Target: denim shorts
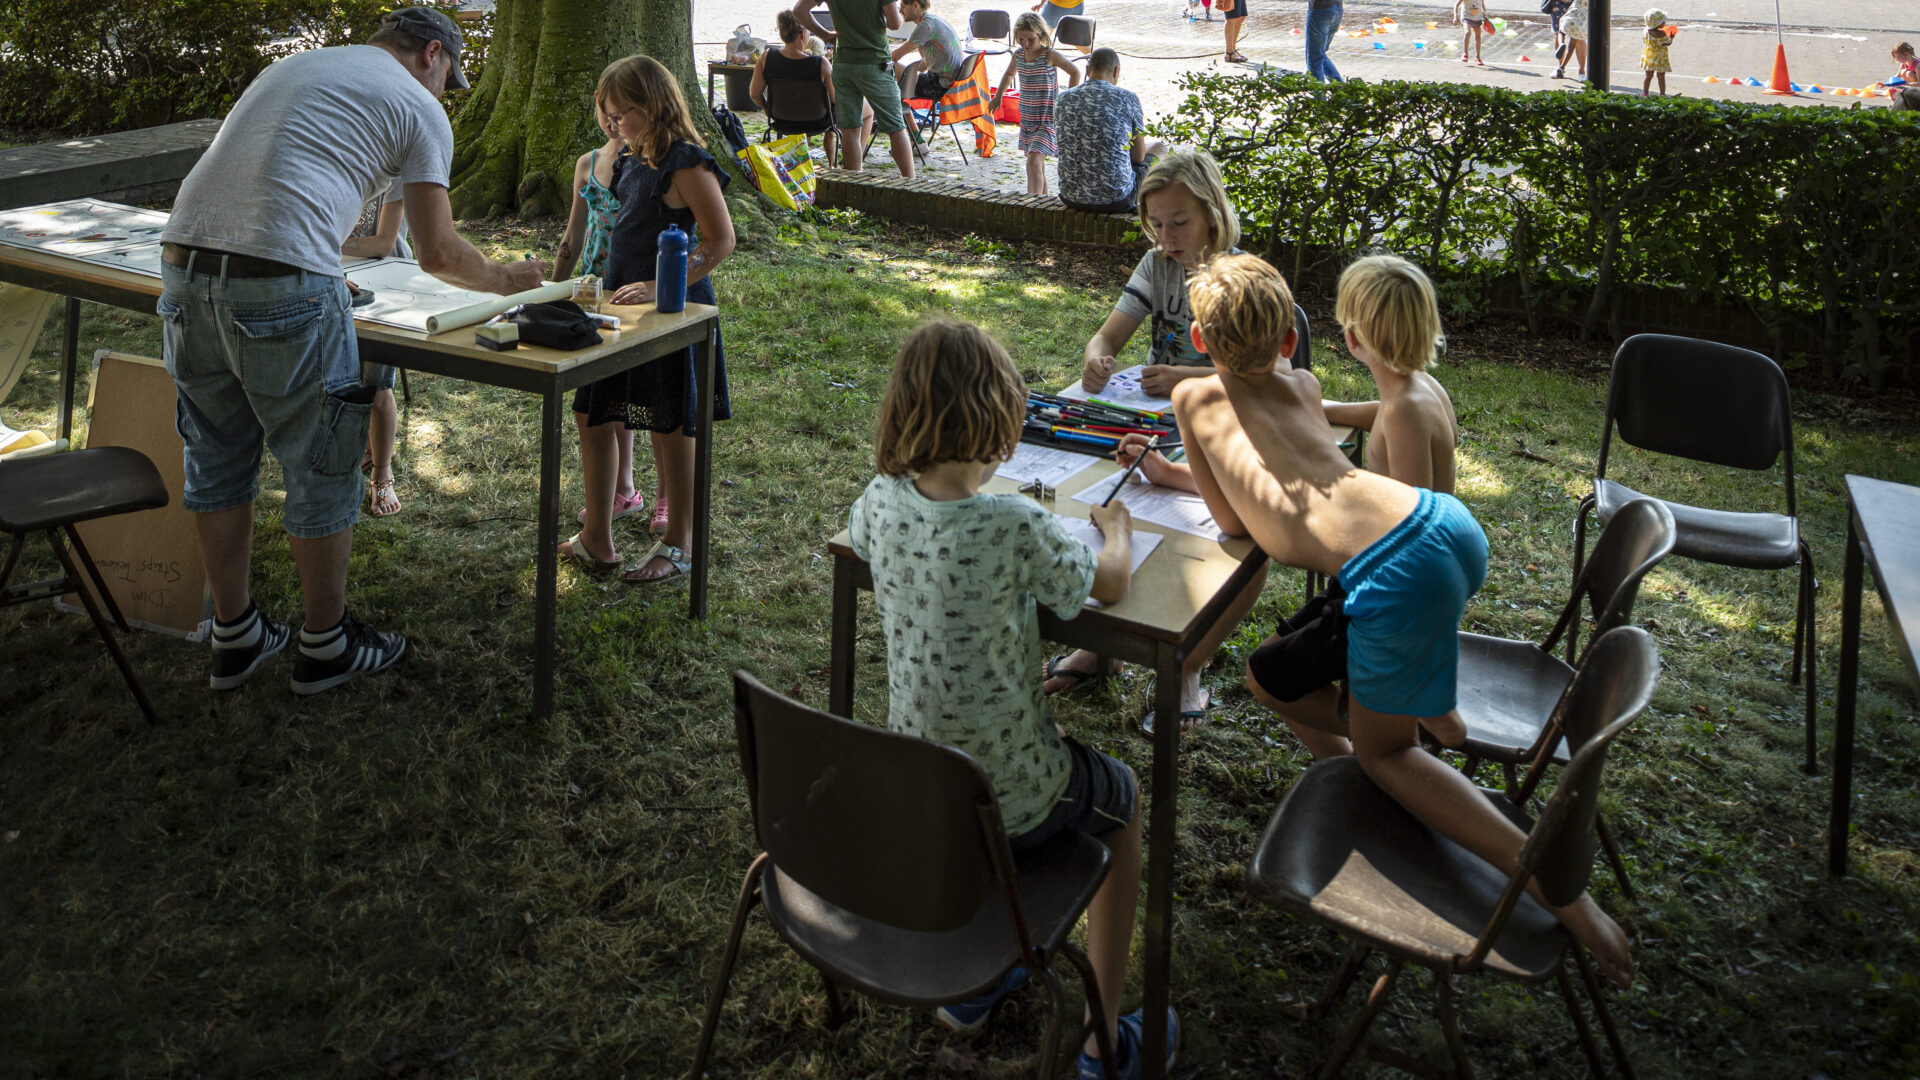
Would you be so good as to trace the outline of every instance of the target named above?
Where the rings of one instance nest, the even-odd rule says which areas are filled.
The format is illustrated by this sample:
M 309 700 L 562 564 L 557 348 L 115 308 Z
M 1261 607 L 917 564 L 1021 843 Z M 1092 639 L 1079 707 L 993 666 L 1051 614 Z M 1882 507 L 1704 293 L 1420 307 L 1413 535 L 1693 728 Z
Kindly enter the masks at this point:
M 364 448 L 374 387 L 363 384 L 344 277 L 309 274 L 269 278 L 223 278 L 196 264 L 194 274 L 170 265 L 162 266 L 163 293 L 156 308 L 163 321 L 164 361 L 177 386 L 176 428 L 184 443 L 184 509 L 204 514 L 246 505 L 256 498 L 263 442 L 281 464 L 285 486 L 284 529 L 295 537 L 315 540 L 355 525 L 363 487 L 357 466 Z
M 843 130 L 858 130 L 862 125 L 862 101 L 873 105 L 874 131 L 883 135 L 905 130 L 899 84 L 885 64 L 848 62 L 834 64 L 831 74 L 834 92 L 834 116 L 836 125 Z
M 1085 7 L 1084 2 L 1074 4 L 1070 6 L 1061 6 L 1048 2 L 1043 2 L 1040 12 L 1045 23 L 1050 30 L 1056 30 L 1061 19 L 1068 16 L 1083 16 Z
M 1046 817 L 1027 832 L 1008 838 L 1012 850 L 1020 852 L 1037 848 L 1063 831 L 1073 829 L 1096 837 L 1127 826 L 1133 818 L 1137 799 L 1137 782 L 1129 767 L 1108 755 L 1087 748 L 1070 736 L 1063 739 L 1069 755 L 1070 773 L 1067 785 Z

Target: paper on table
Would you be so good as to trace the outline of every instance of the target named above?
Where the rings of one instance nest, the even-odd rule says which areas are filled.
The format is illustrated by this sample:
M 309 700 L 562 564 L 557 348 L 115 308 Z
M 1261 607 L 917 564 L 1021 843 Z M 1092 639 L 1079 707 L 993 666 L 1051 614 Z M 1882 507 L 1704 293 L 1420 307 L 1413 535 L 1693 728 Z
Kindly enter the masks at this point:
M 1055 516 L 1065 530 L 1080 539 L 1097 552 L 1104 547 L 1104 536 L 1090 520 L 1073 518 L 1056 512 Z M 1132 534 L 1131 549 L 1131 570 L 1136 573 L 1149 555 L 1158 547 L 1164 536 L 1157 533 L 1136 531 Z M 1094 607 L 1102 606 L 1099 601 L 1089 597 L 1085 602 L 1085 606 Z
M 356 319 L 436 334 L 483 321 L 516 305 L 568 298 L 572 295 L 572 282 L 550 283 L 509 296 L 464 289 L 443 282 L 422 270 L 415 260 L 384 259 L 353 268 L 352 281 L 375 291 L 373 301 L 352 312 Z
M 1038 480 L 1049 488 L 1058 488 L 1080 472 L 1093 464 L 1095 459 L 1085 454 L 1022 442 L 1011 457 L 996 470 L 996 475 L 1023 485 Z
M 168 222 L 168 213 L 94 199 L 80 199 L 0 211 L 0 243 L 77 257 L 106 251 L 127 245 L 157 241 Z
M 1172 399 L 1150 396 L 1141 387 L 1143 367 L 1137 365 L 1115 372 L 1105 387 L 1098 394 L 1086 391 L 1081 383 L 1076 383 L 1060 392 L 1058 396 L 1079 400 L 1097 398 L 1111 403 L 1153 412 L 1163 412 L 1172 410 Z
M 1118 496 L 1127 506 L 1132 517 L 1222 543 L 1231 537 L 1219 530 L 1200 495 L 1142 482 L 1137 475 Z M 1071 497 L 1075 501 L 1095 505 L 1099 505 L 1113 488 L 1113 478 L 1105 477 Z

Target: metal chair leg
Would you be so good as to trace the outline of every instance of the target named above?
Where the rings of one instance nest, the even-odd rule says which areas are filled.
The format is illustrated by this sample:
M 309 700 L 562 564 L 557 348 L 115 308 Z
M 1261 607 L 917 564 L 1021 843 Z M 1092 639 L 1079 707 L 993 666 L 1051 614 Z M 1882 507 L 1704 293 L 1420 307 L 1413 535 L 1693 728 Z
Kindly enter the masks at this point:
M 1602 989 L 1582 948 L 1576 945 L 1571 950 L 1588 991 L 1588 997 L 1614 1056 L 1617 1070 L 1628 1080 L 1636 1080 L 1632 1064 L 1604 998 Z
M 770 856 L 763 852 L 747 870 L 735 909 L 727 943 L 711 995 L 689 1075 L 689 1080 L 701 1080 L 716 1031 L 732 971 L 736 961 L 747 915 L 760 898 L 759 881 Z
M 80 598 L 104 644 L 149 724 L 159 724 L 157 713 L 101 611 L 82 579 L 71 554 L 60 541 L 55 531 L 47 530 L 48 538 L 73 590 Z M 103 592 L 107 603 L 112 604 L 111 596 Z M 116 617 L 120 613 L 115 606 Z
M 1038 973 L 1046 987 L 1049 1009 L 1045 1036 L 1041 1047 L 1040 1080 L 1053 1080 L 1060 1051 L 1060 1035 L 1065 1009 L 1064 997 L 1058 978 L 1049 967 L 1042 967 Z
M 1805 772 L 1809 775 L 1818 775 L 1817 740 L 1817 695 L 1818 681 L 1816 677 L 1815 623 L 1818 582 L 1810 544 L 1803 538 L 1800 545 L 1800 594 L 1796 619 L 1796 657 L 1801 652 L 1800 640 L 1804 634 L 1804 664 L 1806 749 Z M 1796 658 L 1795 673 L 1800 674 L 1800 664 Z
M 1596 503 L 1595 496 L 1591 493 L 1582 498 L 1577 506 L 1574 533 L 1572 580 L 1577 583 L 1580 579 L 1585 557 L 1585 536 L 1587 515 L 1594 509 Z M 1570 665 L 1578 663 L 1578 639 L 1581 619 L 1571 619 L 1566 636 L 1566 660 Z
M 1060 952 L 1066 956 L 1075 968 L 1084 986 L 1088 1007 L 1094 1018 L 1094 1037 L 1101 1056 L 1103 1076 L 1108 1080 L 1118 1080 L 1114 1056 L 1115 1051 L 1105 1023 L 1106 1007 L 1089 960 L 1078 947 L 1069 942 L 1062 946 Z
M 826 999 L 828 1016 L 826 1025 L 829 1030 L 836 1030 L 845 1024 L 850 1017 L 843 995 L 836 983 L 822 971 L 821 976 L 824 995 Z
M 1455 992 L 1451 976 L 1436 971 L 1436 1008 L 1456 1080 L 1473 1080 L 1473 1071 L 1465 1047 L 1454 1002 Z
M 398 373 L 402 394 L 402 399 L 405 404 L 411 405 L 411 394 L 407 370 L 404 368 L 399 368 Z
M 1578 1040 L 1594 1077 L 1598 1080 L 1606 1071 L 1593 1038 L 1591 1028 L 1579 1007 L 1572 981 L 1563 962 L 1554 972 L 1558 988 L 1569 1016 L 1576 1030 Z
M 1334 1080 L 1364 1041 L 1368 1030 L 1390 996 L 1395 982 L 1404 966 L 1404 961 L 1392 961 L 1387 971 L 1377 978 L 1361 1009 L 1337 1043 L 1333 1055 L 1320 1074 L 1321 1080 Z
M 1611 833 L 1603 814 L 1596 813 L 1596 829 L 1600 843 L 1616 880 L 1623 894 L 1630 899 L 1637 898 L 1626 869 L 1619 849 Z
M 97 591 L 97 595 L 107 611 L 112 615 L 115 625 L 123 632 L 131 633 L 131 628 L 86 548 L 75 526 L 69 523 L 63 529 L 69 541 L 79 556 L 79 562 L 86 570 Z

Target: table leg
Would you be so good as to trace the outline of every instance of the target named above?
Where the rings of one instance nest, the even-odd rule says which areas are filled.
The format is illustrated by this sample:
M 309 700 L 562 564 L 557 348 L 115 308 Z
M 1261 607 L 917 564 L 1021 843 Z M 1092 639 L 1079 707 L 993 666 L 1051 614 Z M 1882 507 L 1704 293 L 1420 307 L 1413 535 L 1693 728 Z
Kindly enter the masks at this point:
M 543 398 L 537 534 L 533 712 L 536 718 L 544 718 L 552 714 L 554 677 L 557 592 L 557 558 L 559 503 L 560 431 L 562 417 L 561 394 L 550 390 Z
M 712 448 L 715 435 L 713 412 L 715 400 L 714 361 L 717 318 L 707 321 L 705 341 L 695 346 L 695 367 L 698 391 L 697 403 L 699 436 L 695 441 L 695 497 L 693 528 L 692 574 L 689 602 L 689 616 L 694 619 L 704 619 L 708 613 L 707 593 L 710 567 L 710 537 L 712 490 Z
M 858 597 L 852 560 L 835 556 L 834 561 L 834 578 L 832 591 L 831 640 L 829 682 L 829 713 L 844 718 L 851 718 L 854 685 L 855 643 Z
M 1180 652 L 1164 642 L 1158 646 L 1154 708 L 1157 720 L 1153 737 L 1152 796 L 1148 826 L 1148 896 L 1145 934 L 1142 1075 L 1155 1080 L 1165 1075 L 1165 1015 L 1170 1006 L 1171 912 L 1174 886 L 1177 765 L 1182 676 Z
M 715 87 L 715 82 L 716 72 L 709 66 L 708 73 L 708 95 L 707 99 L 710 113 L 714 105 Z
M 1863 580 L 1863 559 L 1854 516 L 1850 505 L 1844 559 L 1841 647 L 1835 709 L 1832 799 L 1829 828 L 1829 873 L 1837 877 L 1846 875 L 1852 765 Z
M 65 300 L 65 315 L 61 379 L 59 395 L 60 416 L 58 434 L 61 439 L 70 440 L 72 435 L 72 418 L 77 378 L 78 324 L 80 313 L 80 300 L 70 297 Z

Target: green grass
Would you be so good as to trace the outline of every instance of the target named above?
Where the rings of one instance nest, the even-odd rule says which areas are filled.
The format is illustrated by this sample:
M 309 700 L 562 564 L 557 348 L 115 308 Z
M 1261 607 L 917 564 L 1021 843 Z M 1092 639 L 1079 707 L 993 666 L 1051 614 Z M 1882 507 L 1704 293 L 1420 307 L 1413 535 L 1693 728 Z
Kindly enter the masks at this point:
M 307 701 L 288 693 L 284 658 L 231 697 L 205 690 L 206 647 L 137 634 L 128 649 L 168 723 L 144 728 L 85 620 L 36 606 L 0 613 L 6 722 L 0 732 L 0 1073 L 14 1075 L 669 1075 L 685 1070 L 741 873 L 756 853 L 733 748 L 727 675 L 742 667 L 814 704 L 825 704 L 830 568 L 824 545 L 871 473 L 869 433 L 894 346 L 923 316 L 964 315 L 1002 336 L 1029 379 L 1062 384 L 1117 293 L 1128 259 L 1015 245 L 1011 253 L 837 215 L 833 227 L 788 226 L 756 237 L 719 274 L 735 414 L 716 446 L 713 617 L 685 622 L 684 591 L 649 592 L 562 573 L 558 710 L 542 723 L 528 718 L 537 407 L 532 398 L 423 375 L 401 420 L 399 515 L 358 526 L 349 599 L 359 615 L 408 633 L 416 648 L 394 673 Z M 1638 613 L 1660 641 L 1666 673 L 1655 705 L 1612 763 L 1605 809 L 1629 851 L 1642 899 L 1627 903 L 1602 871 L 1595 894 L 1636 933 L 1641 980 L 1614 1003 L 1643 1076 L 1907 1076 L 1920 1069 L 1920 947 L 1915 944 L 1920 752 L 1914 698 L 1869 590 L 1852 878 L 1832 883 L 1823 873 L 1827 781 L 1799 773 L 1800 695 L 1787 681 L 1794 577 L 1670 562 L 1649 578 Z M 1283 572 L 1210 670 L 1216 717 L 1183 754 L 1174 997 L 1188 1028 L 1180 1075 L 1269 1077 L 1318 1068 L 1331 1032 L 1282 1015 L 1282 1002 L 1314 993 L 1342 952 L 1335 937 L 1249 901 L 1241 879 L 1260 830 L 1306 758 L 1237 684 L 1243 655 L 1298 595 L 1299 575 Z M 1571 514 L 1596 454 L 1605 352 L 1586 346 L 1553 370 L 1477 358 L 1488 327 L 1460 326 L 1442 371 L 1461 414 L 1460 492 L 1485 525 L 1495 557 L 1468 622 L 1494 634 L 1543 634 L 1567 589 Z M 1037 995 L 1020 995 L 981 1040 L 953 1041 L 918 1013 L 863 1003 L 845 1029 L 825 1031 L 819 982 L 755 917 L 727 1007 L 713 1076 L 1028 1075 L 1045 1018 Z M 1920 482 L 1913 414 L 1892 422 L 1873 405 L 1803 393 L 1797 398 L 1801 505 L 1824 577 L 1819 622 L 1823 733 L 1831 717 L 1845 472 Z M 1466 984 L 1468 1042 L 1486 1075 L 1579 1075 L 1572 1033 L 1553 995 L 1474 978 Z M 1133 730 L 1147 689 L 1137 673 L 1113 693 L 1060 702 L 1067 729 L 1145 772 L 1150 748 Z M 1771 478 L 1655 461 L 1619 474 L 1681 500 L 1735 506 L 1778 501 Z M 256 594 L 266 610 L 288 618 L 299 604 L 278 521 L 279 479 L 269 464 L 257 533 Z M 13 425 L 52 423 L 57 324 L 4 414 Z M 83 342 L 156 355 L 154 320 L 86 305 Z M 1416 980 L 1375 1030 L 1438 1049 L 1427 1001 Z M 861 638 L 861 719 L 884 715 L 883 647 L 869 607 Z M 1367 394 L 1364 370 L 1332 352 L 1324 318 L 1316 362 L 1331 397 Z M 551 244 L 551 229 L 488 228 L 475 234 L 506 251 Z M 579 506 L 577 466 L 568 464 L 564 514 Z M 631 523 L 617 535 L 633 555 L 642 537 Z

